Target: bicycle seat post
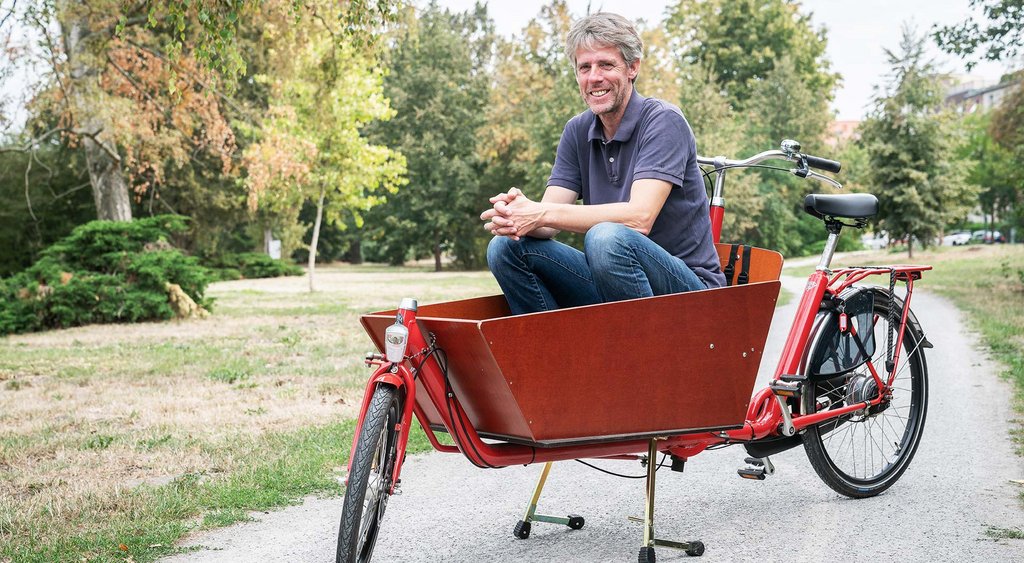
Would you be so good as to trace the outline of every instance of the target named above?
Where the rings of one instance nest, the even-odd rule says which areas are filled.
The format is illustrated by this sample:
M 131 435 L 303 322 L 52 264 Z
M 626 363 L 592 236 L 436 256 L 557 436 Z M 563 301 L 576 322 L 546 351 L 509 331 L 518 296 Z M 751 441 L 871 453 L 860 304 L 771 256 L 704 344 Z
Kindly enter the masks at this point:
M 830 265 L 838 244 L 840 233 L 843 225 L 836 221 L 826 221 L 826 228 L 829 233 L 819 263 L 816 268 L 816 271 L 830 271 Z

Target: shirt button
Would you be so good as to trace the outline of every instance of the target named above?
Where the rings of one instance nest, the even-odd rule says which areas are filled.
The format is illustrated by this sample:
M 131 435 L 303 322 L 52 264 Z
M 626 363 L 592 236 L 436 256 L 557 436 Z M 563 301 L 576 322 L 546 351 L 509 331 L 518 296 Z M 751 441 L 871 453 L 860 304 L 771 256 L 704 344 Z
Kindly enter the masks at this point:
M 609 162 L 614 162 L 615 158 L 614 160 L 614 157 L 610 157 L 609 160 Z

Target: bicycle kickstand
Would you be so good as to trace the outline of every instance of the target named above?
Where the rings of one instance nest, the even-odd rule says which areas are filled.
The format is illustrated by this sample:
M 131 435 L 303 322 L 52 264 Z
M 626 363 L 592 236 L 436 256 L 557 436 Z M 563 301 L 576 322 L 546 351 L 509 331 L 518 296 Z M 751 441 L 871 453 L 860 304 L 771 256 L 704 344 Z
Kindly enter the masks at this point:
M 512 534 L 519 539 L 526 539 L 530 536 L 532 522 L 543 522 L 564 525 L 574 530 L 581 529 L 584 525 L 585 521 L 583 517 L 572 513 L 566 517 L 550 516 L 536 513 L 538 502 L 552 466 L 553 462 L 546 462 L 523 519 L 517 522 Z
M 652 438 L 649 443 L 647 462 L 645 497 L 645 514 L 643 519 L 635 517 L 628 517 L 632 521 L 640 522 L 644 524 L 643 542 L 639 551 L 638 562 L 643 563 L 655 563 L 655 546 L 660 546 L 683 550 L 690 556 L 699 556 L 704 553 L 705 547 L 701 541 L 697 540 L 686 542 L 678 542 L 660 539 L 656 539 L 654 533 L 654 508 L 657 465 L 656 461 L 657 453 L 657 438 Z

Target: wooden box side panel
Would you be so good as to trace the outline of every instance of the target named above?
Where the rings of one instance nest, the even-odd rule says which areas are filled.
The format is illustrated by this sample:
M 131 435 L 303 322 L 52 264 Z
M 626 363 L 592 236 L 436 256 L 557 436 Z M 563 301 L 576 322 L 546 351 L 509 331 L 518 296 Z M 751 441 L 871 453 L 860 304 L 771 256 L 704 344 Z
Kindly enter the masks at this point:
M 554 442 L 612 435 L 642 434 L 660 431 L 737 426 L 743 423 L 780 287 L 777 281 L 488 320 L 481 323 L 481 329 L 530 431 L 526 436 L 511 428 L 491 430 L 496 434 L 519 436 L 538 442 Z
M 494 360 L 480 332 L 478 321 L 453 318 L 418 317 L 418 323 L 421 331 L 425 336 L 433 333 L 447 357 L 449 378 L 453 389 L 475 429 L 479 432 L 518 436 L 530 439 L 529 429 L 515 399 Z M 385 314 L 362 315 L 361 321 L 379 351 L 383 352 L 383 334 L 388 325 L 394 323 L 394 316 Z M 431 425 L 442 425 L 438 410 L 446 408 L 444 404 L 434 405 L 430 400 L 421 383 L 417 382 L 416 400 Z M 470 316 L 493 313 L 494 308 L 469 310 Z M 478 303 L 485 307 L 491 307 L 493 301 L 488 299 Z M 458 309 L 466 310 L 461 304 Z
M 494 295 L 418 306 L 417 317 L 425 317 L 470 320 L 482 320 L 511 315 L 505 296 L 500 295 Z M 397 310 L 393 309 L 371 313 L 368 316 L 387 316 L 393 320 Z
M 748 283 L 779 280 L 783 265 L 783 256 L 778 252 L 756 247 L 751 247 L 750 263 L 748 273 Z M 731 250 L 731 244 L 717 243 L 716 247 L 723 271 L 728 263 Z M 736 281 L 742 270 L 742 258 L 744 246 L 740 244 L 737 250 L 737 257 L 734 263 L 732 280 L 730 280 L 730 285 L 735 285 Z

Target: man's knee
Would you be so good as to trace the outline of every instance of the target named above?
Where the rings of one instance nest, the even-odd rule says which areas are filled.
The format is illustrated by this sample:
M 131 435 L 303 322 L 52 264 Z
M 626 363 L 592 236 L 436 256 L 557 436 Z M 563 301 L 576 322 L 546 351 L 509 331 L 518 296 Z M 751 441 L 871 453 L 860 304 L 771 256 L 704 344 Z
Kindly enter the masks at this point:
M 493 270 L 494 266 L 512 254 L 511 249 L 511 243 L 516 242 L 508 237 L 502 236 L 494 236 L 488 244 L 486 256 L 489 267 Z
M 605 222 L 593 226 L 585 235 L 584 244 L 585 253 L 589 256 L 600 256 L 628 245 L 629 241 L 637 232 L 619 223 Z

